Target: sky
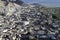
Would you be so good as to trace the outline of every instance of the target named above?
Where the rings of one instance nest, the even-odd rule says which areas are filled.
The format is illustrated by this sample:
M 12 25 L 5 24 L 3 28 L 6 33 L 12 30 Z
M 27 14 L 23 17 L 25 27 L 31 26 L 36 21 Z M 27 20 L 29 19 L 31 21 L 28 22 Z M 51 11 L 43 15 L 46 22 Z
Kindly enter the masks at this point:
M 47 6 L 51 6 L 56 7 L 54 6 L 60 7 L 60 0 L 22 0 L 23 2 L 31 4 L 33 3 L 37 3 Z

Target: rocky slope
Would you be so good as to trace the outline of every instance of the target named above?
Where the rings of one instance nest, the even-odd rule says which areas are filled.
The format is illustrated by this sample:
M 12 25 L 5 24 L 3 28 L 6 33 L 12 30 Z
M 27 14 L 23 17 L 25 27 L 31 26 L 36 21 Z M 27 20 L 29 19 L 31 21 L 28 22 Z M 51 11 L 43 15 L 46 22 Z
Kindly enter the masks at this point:
M 60 34 L 60 18 L 57 18 L 54 16 L 49 12 L 45 10 L 42 10 L 45 8 L 41 6 L 31 5 L 26 4 L 21 1 L 16 0 L 18 1 L 9 1 L 11 0 L 7 1 L 8 0 L 4 1 L 5 0 L 2 1 L 0 0 L 0 40 L 27 40 L 32 39 L 39 40 L 40 38 L 48 40 L 57 40 L 57 36 L 60 37 L 57 35 L 60 35 L 59 32 Z M 9 4 L 6 4 L 7 3 Z M 19 5 L 19 3 L 20 3 L 20 4 Z

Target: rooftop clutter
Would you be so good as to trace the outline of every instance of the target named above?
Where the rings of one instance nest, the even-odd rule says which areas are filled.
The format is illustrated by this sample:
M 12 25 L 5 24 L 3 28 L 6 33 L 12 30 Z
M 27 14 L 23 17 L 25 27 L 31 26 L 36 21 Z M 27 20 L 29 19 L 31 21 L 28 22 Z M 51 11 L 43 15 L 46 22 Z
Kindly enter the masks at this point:
M 15 4 L 13 5 L 14 4 L 10 5 L 10 2 L 5 8 L 1 8 L 3 9 L 1 13 L 0 11 L 0 39 L 3 40 L 28 40 L 32 39 L 39 40 L 39 39 L 43 40 L 41 39 L 46 40 L 44 39 L 49 40 L 57 40 L 57 36 L 60 32 L 60 20 L 53 18 L 53 15 L 50 13 L 44 10 L 43 11 L 41 10 L 37 10 L 37 8 L 35 7 L 29 7 L 31 6 L 26 7 L 20 6 L 16 4 L 15 6 Z M 0 7 L 1 7 L 1 6 L 0 5 Z M 7 11 L 7 9 L 8 9 L 8 10 Z

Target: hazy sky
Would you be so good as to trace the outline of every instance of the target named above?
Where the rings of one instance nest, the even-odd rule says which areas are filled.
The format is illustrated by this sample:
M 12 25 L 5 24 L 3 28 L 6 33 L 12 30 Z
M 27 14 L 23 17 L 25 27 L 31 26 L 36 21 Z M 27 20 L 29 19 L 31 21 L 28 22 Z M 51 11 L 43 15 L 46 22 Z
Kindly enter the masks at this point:
M 26 3 L 38 3 L 49 6 L 60 6 L 60 0 L 21 0 L 24 1 Z

